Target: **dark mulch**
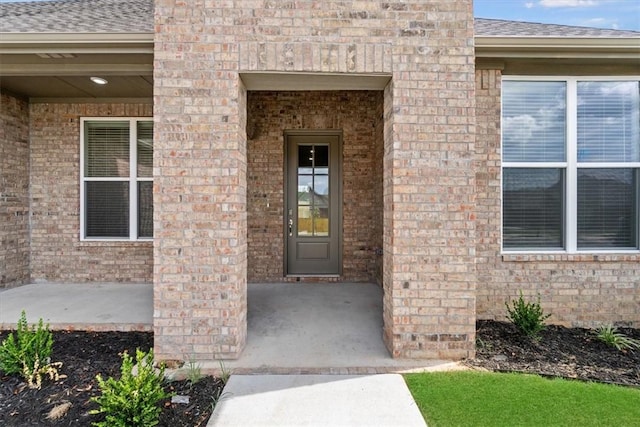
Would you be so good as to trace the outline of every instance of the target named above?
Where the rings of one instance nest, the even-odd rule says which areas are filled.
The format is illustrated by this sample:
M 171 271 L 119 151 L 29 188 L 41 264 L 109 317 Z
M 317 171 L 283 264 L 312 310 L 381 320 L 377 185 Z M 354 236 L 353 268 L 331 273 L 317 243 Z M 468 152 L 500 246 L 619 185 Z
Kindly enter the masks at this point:
M 92 422 L 103 420 L 102 415 L 90 415 L 89 411 L 97 408 L 97 404 L 90 402 L 89 399 L 100 394 L 95 376 L 99 373 L 105 378 L 112 376 L 119 379 L 122 352 L 126 351 L 135 356 L 136 347 L 148 352 L 152 345 L 154 336 L 150 333 L 128 332 L 55 332 L 54 343 L 52 361 L 63 363 L 60 373 L 67 377 L 55 382 L 45 380 L 40 390 L 29 389 L 19 377 L 0 375 L 0 426 L 90 426 Z M 189 397 L 189 404 L 172 404 L 169 400 L 162 402 L 162 409 L 159 426 L 182 427 L 205 426 L 212 411 L 212 399 L 222 386 L 221 381 L 212 377 L 204 377 L 193 386 L 187 381 L 179 381 L 168 383 L 165 388 L 169 392 Z M 70 407 L 64 416 L 57 420 L 51 420 L 46 418 L 53 407 L 70 402 Z M 7 337 L 8 332 L 0 332 L 0 342 Z
M 28 389 L 19 377 L 0 376 L 0 426 L 88 426 L 101 419 L 101 415 L 88 415 L 89 411 L 98 407 L 88 399 L 100 393 L 95 377 L 99 373 L 104 377 L 119 377 L 121 360 L 120 354 L 124 351 L 134 354 L 137 347 L 147 352 L 152 347 L 153 338 L 151 333 L 123 332 L 92 333 L 88 332 L 54 332 L 53 361 L 63 362 L 61 373 L 67 377 L 55 382 L 45 381 L 40 390 Z M 640 386 L 640 351 L 621 352 L 598 341 L 591 330 L 550 326 L 543 332 L 541 341 L 533 341 L 519 334 L 513 325 L 507 322 L 479 321 L 477 325 L 477 359 L 465 361 L 468 365 L 496 371 L 514 371 Z M 168 401 L 162 402 L 160 426 L 181 427 L 205 426 L 212 410 L 213 397 L 220 394 L 222 382 L 212 377 L 205 377 L 192 386 L 187 380 L 167 384 L 166 391 L 189 397 L 189 404 L 173 404 Z M 57 420 L 46 419 L 50 409 L 65 403 L 72 404 L 65 415 Z M 629 336 L 640 340 L 640 329 L 620 329 Z M 0 332 L 0 342 L 7 336 L 7 332 Z
M 496 371 L 515 371 L 601 382 L 640 386 L 640 350 L 632 351 L 620 351 L 599 341 L 592 330 L 580 328 L 569 328 L 550 325 L 542 332 L 540 341 L 532 340 L 520 334 L 512 323 L 507 322 L 487 321 L 477 321 L 477 351 L 475 359 L 466 361 L 468 365 Z M 640 329 L 620 328 L 619 330 L 631 338 L 640 339 Z

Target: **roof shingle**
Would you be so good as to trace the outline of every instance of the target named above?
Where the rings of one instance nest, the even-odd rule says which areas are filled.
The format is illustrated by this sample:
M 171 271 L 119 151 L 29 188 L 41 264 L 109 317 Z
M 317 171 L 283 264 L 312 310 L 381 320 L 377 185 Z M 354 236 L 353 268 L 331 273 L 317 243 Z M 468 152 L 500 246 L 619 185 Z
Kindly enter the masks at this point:
M 154 0 L 51 0 L 53 1 L 0 3 L 0 32 L 11 33 L 150 33 L 154 31 L 153 20 Z M 475 18 L 475 36 L 518 37 L 582 37 L 611 38 L 640 37 L 640 32 L 623 30 L 612 30 L 584 27 L 511 21 L 494 19 Z
M 475 35 L 488 37 L 490 36 L 505 37 L 549 37 L 602 38 L 617 38 L 640 37 L 640 32 L 625 30 L 601 29 L 597 28 L 550 24 L 535 23 L 494 19 L 475 18 Z
M 154 6 L 152 0 L 61 0 L 59 1 L 0 3 L 0 32 L 15 33 L 153 33 L 153 16 Z

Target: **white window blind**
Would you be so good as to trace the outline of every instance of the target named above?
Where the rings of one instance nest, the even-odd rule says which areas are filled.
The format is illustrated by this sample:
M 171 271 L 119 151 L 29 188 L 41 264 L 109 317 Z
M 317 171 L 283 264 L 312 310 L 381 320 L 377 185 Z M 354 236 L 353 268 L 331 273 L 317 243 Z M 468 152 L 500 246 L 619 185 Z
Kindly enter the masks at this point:
M 85 157 L 86 177 L 127 177 L 130 175 L 129 166 L 130 157 L 129 126 L 128 122 L 117 121 L 119 122 L 87 122 L 85 128 L 85 136 L 86 146 Z
M 97 181 L 90 181 L 85 183 L 86 229 L 86 237 L 114 237 L 129 238 L 129 183 L 125 181 L 109 181 L 105 182 Z
M 564 170 L 556 168 L 505 168 L 503 172 L 503 248 L 563 248 L 563 222 Z
M 153 161 L 153 122 L 137 122 L 137 177 L 152 177 Z
M 610 169 L 578 169 L 578 247 L 596 249 L 623 248 L 632 249 L 637 247 L 636 213 L 637 199 L 637 185 L 636 174 L 633 169 L 622 168 Z
M 565 161 L 566 122 L 566 84 L 562 82 L 538 82 L 504 81 L 503 86 L 503 97 L 502 101 L 503 115 L 502 123 L 503 135 L 503 161 L 508 162 L 560 162 Z
M 640 162 L 640 148 L 638 142 L 640 138 L 640 82 L 621 81 L 617 82 L 577 82 L 577 122 L 578 162 Z

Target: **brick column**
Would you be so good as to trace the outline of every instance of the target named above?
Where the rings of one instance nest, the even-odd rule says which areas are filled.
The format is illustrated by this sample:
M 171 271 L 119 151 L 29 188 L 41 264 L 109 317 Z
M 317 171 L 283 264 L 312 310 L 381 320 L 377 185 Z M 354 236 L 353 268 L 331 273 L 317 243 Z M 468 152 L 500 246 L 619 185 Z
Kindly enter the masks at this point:
M 439 2 L 415 2 L 406 7 L 414 11 L 428 10 L 429 20 L 411 22 L 401 30 L 393 48 L 393 80 L 385 91 L 384 225 L 384 335 L 386 344 L 394 357 L 458 359 L 473 356 L 475 343 L 475 193 L 474 150 L 475 126 L 473 23 L 471 1 Z
M 238 51 L 215 34 L 215 22 L 204 35 L 202 23 L 205 10 L 187 2 L 157 1 L 156 6 L 156 31 L 154 78 L 155 151 L 154 156 L 154 312 L 155 351 L 159 359 L 183 359 L 191 357 L 201 360 L 220 358 L 237 358 L 243 349 L 246 338 L 246 234 L 246 92 L 238 74 Z

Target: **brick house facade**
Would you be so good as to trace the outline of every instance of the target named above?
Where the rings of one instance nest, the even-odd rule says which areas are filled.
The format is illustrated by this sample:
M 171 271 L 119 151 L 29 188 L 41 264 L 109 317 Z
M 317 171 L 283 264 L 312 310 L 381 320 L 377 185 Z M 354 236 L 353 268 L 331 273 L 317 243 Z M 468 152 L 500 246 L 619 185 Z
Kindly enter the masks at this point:
M 476 319 L 502 318 L 504 302 L 522 290 L 528 295 L 539 294 L 554 323 L 583 326 L 612 321 L 640 326 L 640 250 L 614 251 L 511 251 L 503 249 L 501 109 L 504 76 L 606 76 L 638 81 L 638 33 L 595 30 L 572 40 L 570 48 L 552 41 L 563 40 L 572 28 L 473 20 L 471 0 L 307 2 L 241 1 L 229 2 L 178 2 L 171 0 L 124 0 L 113 3 L 124 11 L 117 24 L 94 23 L 96 35 L 79 48 L 55 10 L 48 21 L 64 35 L 44 46 L 36 36 L 20 38 L 25 29 L 19 26 L 0 43 L 0 76 L 4 76 L 0 118 L 0 218 L 0 287 L 34 282 L 154 282 L 154 350 L 160 359 L 182 359 L 186 353 L 200 359 L 238 358 L 246 340 L 247 282 L 286 281 L 378 282 L 383 289 L 383 337 L 392 357 L 458 359 L 474 356 Z M 108 118 L 153 120 L 153 239 L 88 239 L 81 225 L 88 218 L 81 188 L 99 179 L 80 168 L 90 158 L 81 149 L 85 121 L 103 122 Z M 335 274 L 288 274 L 288 257 L 287 228 L 292 201 L 289 197 L 287 133 L 340 135 L 340 215 L 329 219 L 339 221 L 339 271 Z M 123 92 L 55 93 L 37 85 L 39 78 L 60 76 L 88 92 L 78 80 L 106 68 L 110 81 L 127 83 Z M 130 167 L 128 200 L 143 204 L 139 183 L 152 179 Z M 65 11 L 68 22 L 88 16 L 81 7 Z M 529 41 L 541 31 L 552 31 L 552 39 Z M 42 70 L 23 58 L 38 53 Z M 90 0 L 94 10 L 109 9 L 99 0 Z M 140 163 L 144 147 L 132 145 Z M 72 57 L 50 57 L 62 51 Z M 82 63 L 85 54 L 98 57 Z

